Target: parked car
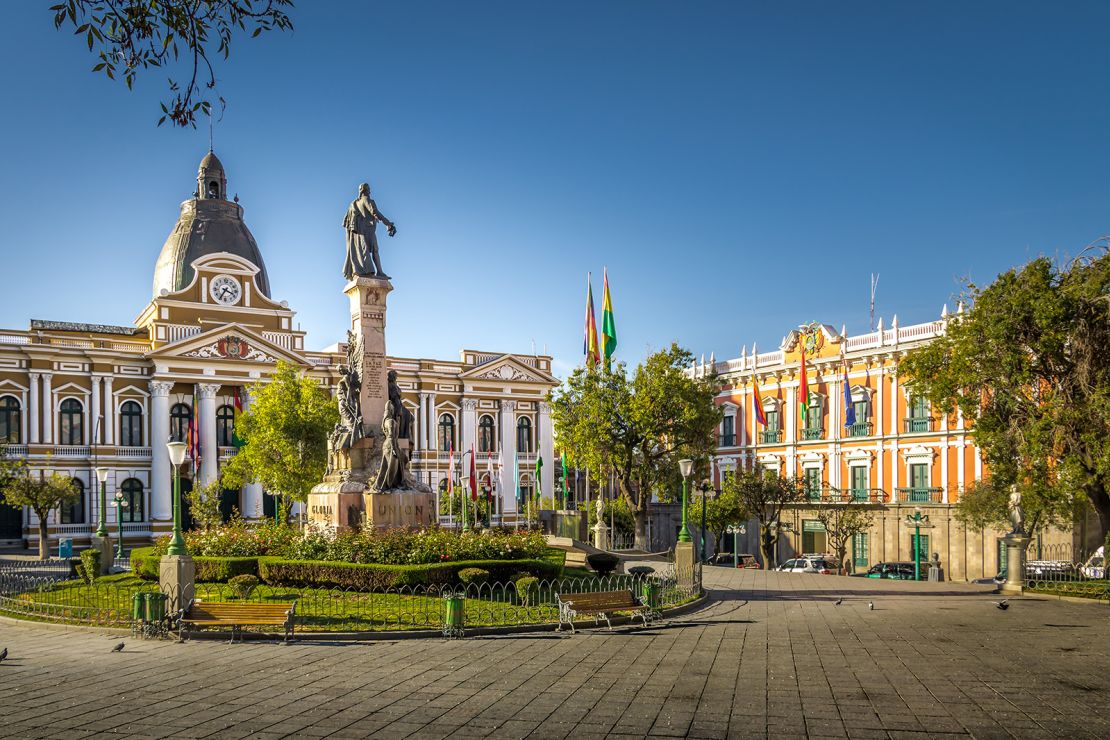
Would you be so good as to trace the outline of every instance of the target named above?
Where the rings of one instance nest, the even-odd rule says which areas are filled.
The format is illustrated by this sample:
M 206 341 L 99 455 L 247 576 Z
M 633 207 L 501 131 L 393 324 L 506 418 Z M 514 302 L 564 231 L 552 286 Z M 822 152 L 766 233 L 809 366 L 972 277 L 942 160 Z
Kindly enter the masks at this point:
M 788 560 L 776 569 L 781 572 L 804 573 L 835 574 L 837 570 L 836 563 L 832 560 L 821 557 L 805 556 Z
M 733 553 L 717 553 L 709 559 L 708 564 L 717 566 L 728 567 L 733 567 L 735 561 Z M 757 569 L 761 567 L 755 556 L 751 554 L 740 554 L 735 557 L 738 561 L 737 568 L 755 568 Z
M 1105 563 L 1104 556 L 1104 547 L 1100 546 L 1088 559 L 1080 569 L 1083 576 L 1094 579 L 1100 579 L 1104 578 L 1104 572 Z
M 864 572 L 852 574 L 856 577 L 877 578 L 900 580 L 915 580 L 915 566 L 913 562 L 900 562 L 882 562 L 875 565 Z M 927 578 L 927 569 L 922 566 L 922 578 Z
M 1085 576 L 1092 578 L 1101 578 L 1101 556 L 1096 553 L 1079 570 L 1072 562 L 1065 560 L 1031 560 L 1026 562 L 1023 581 L 1064 581 L 1077 580 L 1080 573 Z M 1008 577 L 1005 568 L 992 579 L 998 584 L 1004 583 Z M 1099 572 L 1098 576 L 1088 575 L 1094 572 Z

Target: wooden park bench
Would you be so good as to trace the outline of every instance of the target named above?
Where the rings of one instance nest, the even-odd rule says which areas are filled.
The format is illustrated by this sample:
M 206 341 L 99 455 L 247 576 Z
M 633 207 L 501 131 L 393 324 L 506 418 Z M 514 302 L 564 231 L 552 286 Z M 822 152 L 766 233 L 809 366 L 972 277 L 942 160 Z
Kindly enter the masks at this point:
M 581 615 L 593 615 L 596 623 L 604 619 L 611 630 L 610 614 L 617 612 L 632 612 L 632 616 L 641 618 L 646 626 L 653 613 L 650 607 L 634 597 L 630 590 L 617 590 L 618 591 L 561 594 L 557 596 L 559 625 L 557 630 L 561 631 L 564 623 L 569 624 L 572 634 L 575 634 L 574 620 Z
M 238 636 L 241 642 L 241 627 L 246 626 L 260 626 L 275 625 L 284 627 L 286 642 L 293 638 L 295 603 L 259 603 L 194 601 L 184 612 L 180 619 L 180 630 L 183 634 L 187 626 L 202 627 L 232 627 L 232 643 Z

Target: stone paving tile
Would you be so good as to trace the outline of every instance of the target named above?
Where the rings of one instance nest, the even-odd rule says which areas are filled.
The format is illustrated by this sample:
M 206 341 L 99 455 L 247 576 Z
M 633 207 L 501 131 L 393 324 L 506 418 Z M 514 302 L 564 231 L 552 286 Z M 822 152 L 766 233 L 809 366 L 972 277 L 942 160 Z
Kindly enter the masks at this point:
M 1102 635 L 1107 607 L 1041 598 L 1014 598 L 1010 611 L 998 613 L 983 587 L 960 584 L 917 584 L 712 568 L 705 571 L 712 599 L 701 611 L 645 629 L 588 630 L 575 636 L 500 636 L 458 641 L 410 640 L 363 644 L 164 642 L 129 641 L 124 654 L 108 653 L 119 637 L 81 630 L 60 631 L 30 624 L 0 623 L 0 640 L 12 656 L 0 668 L 0 737 L 180 737 L 184 738 L 295 737 L 534 737 L 538 738 L 645 737 L 1046 737 L 1110 737 L 1110 695 L 1100 689 L 1110 654 Z

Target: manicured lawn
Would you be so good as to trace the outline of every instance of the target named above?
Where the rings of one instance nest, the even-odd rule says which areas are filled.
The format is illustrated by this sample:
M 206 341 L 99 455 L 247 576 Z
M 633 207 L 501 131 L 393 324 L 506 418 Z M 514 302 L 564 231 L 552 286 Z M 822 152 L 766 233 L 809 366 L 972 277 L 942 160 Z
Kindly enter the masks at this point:
M 439 629 L 443 626 L 445 605 L 441 590 L 436 588 L 399 589 L 388 593 L 370 593 L 347 590 L 259 585 L 249 597 L 250 602 L 296 602 L 296 629 L 302 631 L 350 631 L 406 629 Z M 74 623 L 126 626 L 130 624 L 131 598 L 135 592 L 157 592 L 157 584 L 127 573 L 99 578 L 93 585 L 78 581 L 57 582 L 39 590 L 2 598 L 2 611 L 25 618 Z M 543 582 L 532 595 L 529 604 L 523 604 L 512 586 L 485 586 L 470 590 L 465 601 L 465 621 L 470 627 L 546 623 L 557 622 L 556 594 L 560 592 L 633 587 L 632 578 L 625 576 L 612 577 L 601 584 L 592 574 L 579 579 L 577 573 L 568 573 L 566 578 L 555 582 Z M 234 589 L 223 583 L 197 583 L 196 599 L 213 601 L 232 601 L 240 599 Z M 665 603 L 675 603 L 677 594 L 663 593 Z

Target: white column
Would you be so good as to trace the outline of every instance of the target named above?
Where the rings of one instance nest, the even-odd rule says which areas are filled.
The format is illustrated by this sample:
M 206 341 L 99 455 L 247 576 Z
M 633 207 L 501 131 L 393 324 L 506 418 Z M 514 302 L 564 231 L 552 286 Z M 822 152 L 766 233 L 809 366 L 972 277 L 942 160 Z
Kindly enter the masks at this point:
M 42 373 L 43 385 L 43 392 L 42 405 L 43 409 L 42 418 L 42 442 L 45 444 L 53 444 L 53 422 L 54 406 L 52 396 L 52 373 Z
M 29 440 L 31 444 L 37 444 L 40 440 L 40 426 L 41 422 L 40 415 L 39 390 L 40 373 L 34 372 L 30 372 L 28 376 L 30 388 L 29 405 Z
M 103 390 L 104 399 L 103 406 L 104 421 L 103 428 L 103 439 L 105 445 L 115 445 L 115 407 L 113 385 L 114 378 L 111 376 L 105 376 Z M 149 434 L 144 437 L 149 446 Z
M 476 417 L 477 399 L 463 399 L 461 402 L 462 408 L 460 426 L 460 434 L 461 444 L 459 450 L 460 454 L 465 451 L 469 450 L 474 443 L 476 430 Z
M 515 494 L 516 487 L 513 479 L 513 461 L 516 455 L 516 418 L 515 414 L 516 402 L 511 400 L 502 400 L 501 405 L 500 422 L 502 443 L 501 450 L 501 456 L 505 463 L 501 471 L 501 481 L 500 485 L 502 504 L 502 511 L 516 511 Z M 545 459 L 545 464 L 550 463 Z
M 166 444 L 170 440 L 169 395 L 174 383 L 170 381 L 150 381 L 150 387 L 152 402 L 151 436 L 150 440 L 151 454 L 150 518 L 152 522 L 159 521 L 165 522 L 172 519 L 172 472 Z
M 90 429 L 93 435 L 90 441 L 90 445 L 99 445 L 102 438 L 102 430 L 104 425 L 104 421 L 101 417 L 101 386 L 102 376 L 94 376 L 91 376 L 91 410 Z
M 890 415 L 889 421 L 891 433 L 894 438 L 892 445 L 891 476 L 892 500 L 897 500 L 897 490 L 899 482 L 899 474 L 901 465 L 898 459 L 899 443 L 898 412 L 899 400 L 898 389 L 897 366 L 893 365 L 890 369 L 891 390 L 889 399 Z
M 216 396 L 220 388 L 220 384 L 198 384 L 199 404 L 199 422 L 201 453 L 201 463 L 198 482 L 200 487 L 204 487 L 218 478 L 218 449 L 216 433 Z
M 415 449 L 420 450 L 427 449 L 428 426 L 427 401 L 427 393 L 418 393 L 419 404 L 418 411 L 418 431 L 417 438 L 415 442 Z
M 241 514 L 245 519 L 252 520 L 263 518 L 263 485 L 255 480 L 244 485 L 242 491 L 242 509 Z M 244 412 L 249 408 L 253 400 L 249 392 L 244 387 L 241 397 Z
M 429 420 L 428 439 L 428 450 L 438 451 L 438 416 L 436 412 L 436 393 L 428 393 L 428 416 Z
M 554 456 L 553 439 L 553 429 L 550 411 L 550 404 L 545 401 L 539 401 L 538 406 L 537 427 L 536 432 L 538 439 L 538 449 L 543 458 L 544 464 L 541 473 L 543 491 L 554 491 L 555 470 L 557 462 Z

